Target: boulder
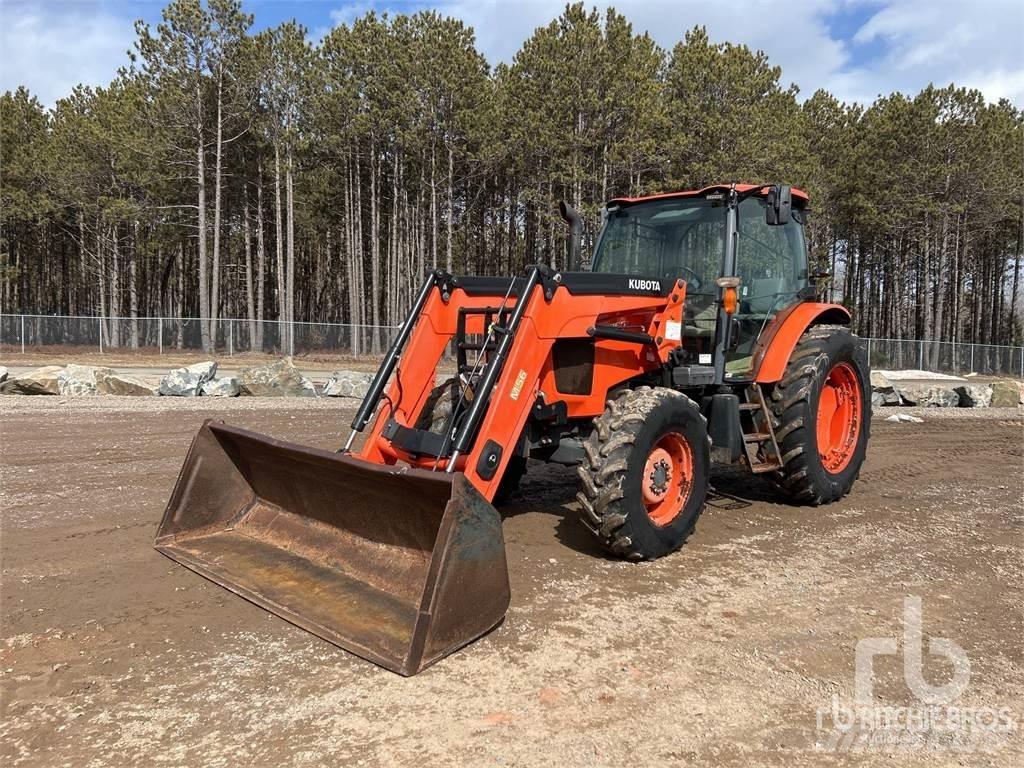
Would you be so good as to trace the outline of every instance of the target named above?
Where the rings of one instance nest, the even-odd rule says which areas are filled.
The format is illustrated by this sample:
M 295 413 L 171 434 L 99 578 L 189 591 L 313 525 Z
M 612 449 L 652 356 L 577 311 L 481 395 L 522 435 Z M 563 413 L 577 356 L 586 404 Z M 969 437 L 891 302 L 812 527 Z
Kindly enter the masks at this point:
M 206 361 L 170 371 L 161 381 L 159 387 L 159 394 L 166 396 L 178 396 L 193 397 L 200 395 L 202 385 L 213 378 L 217 369 L 217 364 L 212 361 Z
M 290 358 L 283 358 L 277 361 L 260 366 L 251 367 L 241 370 L 238 377 L 241 394 L 257 396 L 288 396 L 317 397 L 315 386 L 296 369 Z
M 896 388 L 904 404 L 931 407 L 957 407 L 960 403 L 960 395 L 951 385 L 923 382 L 902 382 Z
M 324 396 L 337 397 L 346 397 L 362 399 L 366 394 L 374 374 L 359 372 L 338 370 L 333 373 L 325 385 L 323 392 Z
M 60 395 L 59 381 L 58 377 L 64 366 L 51 365 L 42 367 L 9 379 L 0 386 L 0 392 L 7 394 L 46 395 Z
M 966 379 L 957 376 L 915 369 L 905 370 L 886 370 L 878 369 L 871 372 L 871 380 L 873 385 L 877 382 L 883 385 L 887 383 L 895 385 L 904 381 L 921 382 L 950 382 L 963 383 Z
M 960 401 L 959 405 L 962 407 L 979 408 L 989 407 L 991 403 L 993 391 L 992 386 L 988 384 L 969 384 L 956 387 L 956 391 L 960 397 Z
M 1016 381 L 1005 379 L 998 379 L 992 383 L 992 388 L 991 407 L 1016 407 L 1021 403 L 1022 397 L 1022 393 L 1020 385 Z
M 3 366 L 0 366 L 0 385 L 7 380 L 9 373 L 7 368 Z
M 885 375 L 890 372 L 879 370 L 871 370 L 870 375 L 870 384 L 873 389 L 892 389 L 892 381 Z
M 152 396 L 158 394 L 158 387 L 134 375 L 118 373 L 108 368 L 102 368 L 96 370 L 96 394 L 123 396 Z
M 93 395 L 97 394 L 97 380 L 99 371 L 107 372 L 111 369 L 102 368 L 98 369 L 93 367 L 75 364 L 68 364 L 58 375 L 59 394 L 63 396 L 74 396 Z
M 873 391 L 872 400 L 873 404 L 899 404 L 942 407 L 954 407 L 960 404 L 960 396 L 955 388 L 968 383 L 965 379 L 960 377 L 920 370 L 875 370 L 870 373 Z M 894 395 L 898 400 L 893 402 Z M 876 392 L 883 393 L 876 396 Z
M 240 394 L 239 378 L 235 377 L 223 377 L 221 378 L 213 379 L 206 382 L 202 385 L 201 392 L 202 396 L 225 397 L 234 397 Z
M 872 406 L 884 406 L 899 405 L 901 401 L 899 395 L 892 386 L 878 387 L 873 385 L 872 394 Z

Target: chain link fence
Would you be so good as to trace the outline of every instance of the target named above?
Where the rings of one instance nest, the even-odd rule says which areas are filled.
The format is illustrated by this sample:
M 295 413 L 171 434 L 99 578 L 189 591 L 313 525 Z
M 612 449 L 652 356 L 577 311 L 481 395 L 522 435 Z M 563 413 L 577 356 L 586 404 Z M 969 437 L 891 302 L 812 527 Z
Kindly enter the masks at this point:
M 15 352 L 84 349 L 101 352 L 117 351 L 156 355 L 179 351 L 200 351 L 204 350 L 202 322 L 199 318 L 114 317 L 27 315 L 1 314 L 0 319 L 0 351 Z M 398 328 L 382 326 L 220 318 L 210 323 L 210 349 L 217 353 L 230 355 L 249 352 L 276 355 L 296 355 L 311 354 L 346 355 L 383 354 Z
M 960 375 L 971 373 L 1011 376 L 1024 379 L 1024 347 L 925 340 L 911 340 L 867 338 L 861 340 L 867 351 L 872 369 L 913 369 Z
M 116 350 L 158 355 L 178 351 L 200 351 L 204 348 L 201 321 L 196 318 L 113 318 L 3 314 L 0 318 L 0 351 L 11 353 L 48 350 L 69 352 L 76 348 L 102 352 Z M 211 343 L 217 353 L 230 355 L 249 352 L 277 355 L 373 355 L 385 352 L 397 328 L 382 326 L 221 318 L 212 324 Z M 867 338 L 863 340 L 873 369 L 916 369 L 955 374 L 973 373 L 1024 377 L 1024 347 L 921 340 Z

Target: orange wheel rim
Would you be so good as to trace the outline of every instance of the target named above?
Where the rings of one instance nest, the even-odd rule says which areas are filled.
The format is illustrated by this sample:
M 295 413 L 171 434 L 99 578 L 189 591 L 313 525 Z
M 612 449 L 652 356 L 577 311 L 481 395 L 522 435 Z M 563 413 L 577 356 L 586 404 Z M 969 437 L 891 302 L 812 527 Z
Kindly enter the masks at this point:
M 819 395 L 816 428 L 818 450 L 823 467 L 832 474 L 841 472 L 851 461 L 857 444 L 862 414 L 862 394 L 857 374 L 850 364 L 843 362 L 836 365 L 830 370 Z
M 645 463 L 642 481 L 642 499 L 648 516 L 655 525 L 663 526 L 672 522 L 682 510 L 691 492 L 693 475 L 693 455 L 688 442 L 681 433 L 671 432 L 662 436 L 652 448 Z

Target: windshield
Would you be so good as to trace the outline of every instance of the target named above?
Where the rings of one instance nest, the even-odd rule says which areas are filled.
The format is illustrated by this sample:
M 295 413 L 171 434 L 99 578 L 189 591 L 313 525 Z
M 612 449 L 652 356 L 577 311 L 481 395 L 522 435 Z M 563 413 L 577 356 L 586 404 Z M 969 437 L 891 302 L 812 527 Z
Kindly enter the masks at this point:
M 675 198 L 658 201 L 653 201 L 610 210 L 594 257 L 592 270 L 596 272 L 642 275 L 648 277 L 671 279 L 681 277 L 688 282 L 688 294 L 711 293 L 714 289 L 714 280 L 719 274 L 724 246 L 726 208 L 722 202 L 698 198 Z
M 611 209 L 594 256 L 592 272 L 632 274 L 665 279 L 681 277 L 688 282 L 688 295 L 714 293 L 715 280 L 720 274 L 725 234 L 725 206 L 721 201 L 698 198 L 674 198 Z M 748 312 L 769 312 L 788 303 L 807 282 L 807 266 L 803 230 L 803 212 L 797 209 L 786 226 L 770 226 L 765 223 L 764 198 L 749 197 L 739 205 L 739 232 L 736 273 L 742 277 L 741 297 L 749 302 Z

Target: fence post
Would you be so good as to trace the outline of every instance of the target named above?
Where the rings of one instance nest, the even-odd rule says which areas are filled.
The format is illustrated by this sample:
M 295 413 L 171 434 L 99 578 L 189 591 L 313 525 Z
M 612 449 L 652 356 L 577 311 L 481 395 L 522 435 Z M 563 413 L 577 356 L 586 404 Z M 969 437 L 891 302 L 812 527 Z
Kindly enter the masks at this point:
M 158 354 L 162 355 L 162 316 L 161 318 L 157 318 L 158 322 Z
M 233 356 L 233 321 L 229 319 L 226 321 L 228 325 L 229 356 Z
M 975 345 L 973 342 L 970 346 L 970 372 L 973 373 L 975 369 L 974 370 L 975 360 Z
M 872 339 L 869 337 L 867 340 L 867 357 L 869 369 L 871 366 L 871 355 Z
M 21 329 L 21 350 L 22 354 L 25 354 L 25 316 L 21 315 L 20 321 Z
M 97 318 L 98 322 L 99 334 L 99 350 L 100 354 L 103 354 L 103 320 L 102 316 Z

